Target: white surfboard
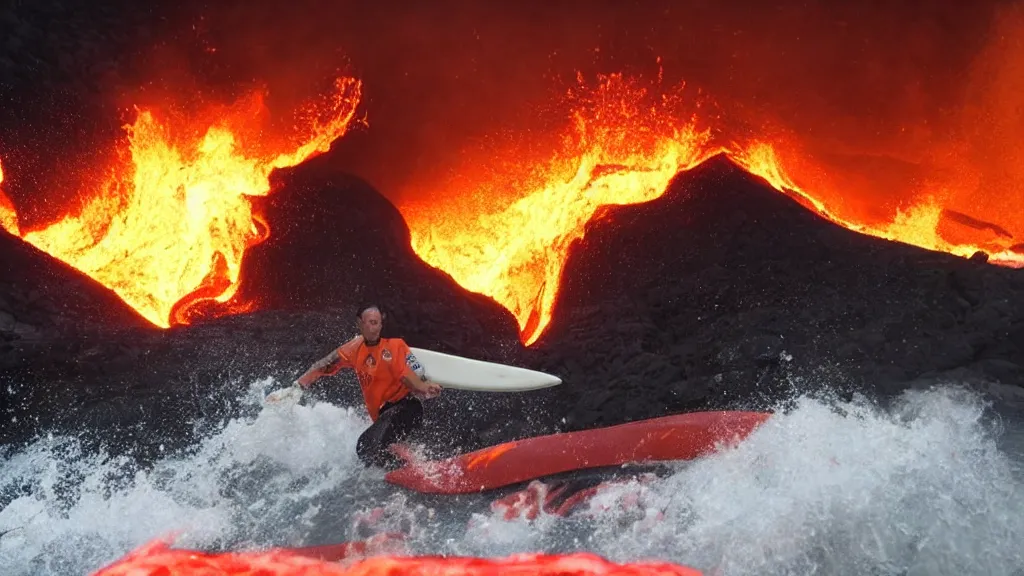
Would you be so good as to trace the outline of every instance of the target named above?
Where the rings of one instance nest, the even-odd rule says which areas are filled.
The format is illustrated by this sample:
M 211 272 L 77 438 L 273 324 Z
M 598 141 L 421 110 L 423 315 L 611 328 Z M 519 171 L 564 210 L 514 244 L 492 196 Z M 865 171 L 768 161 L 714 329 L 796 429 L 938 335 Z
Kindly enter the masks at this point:
M 489 392 L 513 392 L 535 390 L 555 386 L 562 382 L 560 378 L 546 373 L 519 367 L 461 357 L 419 348 L 409 348 L 424 369 L 426 377 L 445 388 Z

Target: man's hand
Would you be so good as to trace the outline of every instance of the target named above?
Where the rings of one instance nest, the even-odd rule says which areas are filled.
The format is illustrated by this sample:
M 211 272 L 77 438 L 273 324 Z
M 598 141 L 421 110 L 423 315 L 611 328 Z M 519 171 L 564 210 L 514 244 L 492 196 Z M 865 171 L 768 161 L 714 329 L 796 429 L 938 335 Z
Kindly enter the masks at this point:
M 421 382 L 422 387 L 423 395 L 425 399 L 430 399 L 435 398 L 441 394 L 442 389 L 440 385 L 429 380 Z
M 293 386 L 299 387 L 305 389 L 312 385 L 320 376 L 318 372 L 313 367 L 293 382 Z
M 266 400 L 268 403 L 275 404 L 295 404 L 301 399 L 303 392 L 301 388 L 296 381 L 292 386 L 280 389 L 267 395 Z
M 423 399 L 430 399 L 435 398 L 440 395 L 442 389 L 440 385 L 429 380 L 412 379 L 407 377 L 402 377 L 403 381 L 415 397 Z

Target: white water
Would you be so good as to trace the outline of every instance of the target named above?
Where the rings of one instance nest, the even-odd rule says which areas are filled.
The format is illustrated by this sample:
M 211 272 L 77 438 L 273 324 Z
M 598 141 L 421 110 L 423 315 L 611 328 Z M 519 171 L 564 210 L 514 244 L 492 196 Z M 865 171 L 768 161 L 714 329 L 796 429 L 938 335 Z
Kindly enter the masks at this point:
M 5 457 L 0 478 L 1 502 L 11 501 L 0 513 L 0 564 L 2 574 L 87 574 L 150 539 L 177 532 L 177 545 L 204 548 L 313 544 L 354 539 L 353 515 L 380 505 L 411 520 L 414 551 L 495 556 L 524 551 L 593 551 L 616 560 L 664 559 L 724 574 L 1024 574 L 1024 484 L 1018 474 L 1020 446 L 989 424 L 984 408 L 974 396 L 949 389 L 907 394 L 901 406 L 884 412 L 869 405 L 841 404 L 837 408 L 804 398 L 793 411 L 773 418 L 736 449 L 678 467 L 671 477 L 604 495 L 605 503 L 627 493 L 638 496 L 646 511 L 606 511 L 591 519 L 542 517 L 533 522 L 503 520 L 489 512 L 484 499 L 421 498 L 383 483 L 380 472 L 363 470 L 354 457 L 354 441 L 369 422 L 362 410 L 326 405 L 262 410 L 256 418 L 234 421 L 187 457 L 168 457 L 149 471 L 133 471 L 126 462 L 77 455 L 72 441 L 51 439 Z M 266 383 L 258 383 L 251 394 L 259 398 Z

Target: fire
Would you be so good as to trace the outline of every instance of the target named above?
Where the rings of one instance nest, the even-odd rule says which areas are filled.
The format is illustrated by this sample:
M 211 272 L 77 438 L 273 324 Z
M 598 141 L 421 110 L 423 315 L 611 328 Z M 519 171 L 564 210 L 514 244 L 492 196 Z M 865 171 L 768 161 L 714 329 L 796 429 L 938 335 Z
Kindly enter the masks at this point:
M 14 206 L 10 199 L 5 194 L 0 187 L 0 226 L 9 233 L 16 236 L 20 235 L 17 216 Z M 4 177 L 2 164 L 0 164 L 0 185 L 3 184 Z
M 570 95 L 578 101 L 562 151 L 544 165 L 542 183 L 518 199 L 500 182 L 486 183 L 455 200 L 435 205 L 406 205 L 403 212 L 410 226 L 413 248 L 426 262 L 449 273 L 463 287 L 490 296 L 508 309 L 518 318 L 525 344 L 533 343 L 550 321 L 565 256 L 571 244 L 583 237 L 584 227 L 602 205 L 646 202 L 663 194 L 669 181 L 681 170 L 689 169 L 712 155 L 711 131 L 676 113 L 684 101 L 680 95 L 659 98 L 621 75 L 605 76 L 593 91 L 583 89 Z M 483 213 L 474 216 L 475 207 L 463 211 L 462 205 L 483 204 Z
M 356 79 L 340 78 L 330 98 L 309 110 L 297 129 L 301 134 L 298 144 L 242 139 L 237 134 L 254 133 L 255 115 L 263 111 L 262 94 L 256 93 L 204 129 L 189 133 L 187 124 L 172 126 L 150 110 L 140 110 L 133 125 L 127 126 L 129 162 L 114 167 L 103 185 L 80 210 L 43 229 L 25 232 L 22 239 L 84 272 L 111 289 L 149 321 L 161 327 L 189 321 L 189 307 L 204 299 L 228 303 L 237 290 L 241 261 L 246 249 L 268 237 L 268 227 L 253 211 L 249 198 L 270 193 L 269 175 L 274 169 L 292 166 L 329 149 L 330 143 L 346 133 L 360 99 L 362 86 Z M 12 207 L 5 211 L 0 201 L 5 229 L 11 230 Z M 230 303 L 232 311 L 246 310 L 246 303 Z
M 867 216 L 846 215 L 828 205 L 822 198 L 841 198 L 842 194 L 837 190 L 820 190 L 813 194 L 793 182 L 773 145 L 763 142 L 756 142 L 750 147 L 730 154 L 733 160 L 752 174 L 762 177 L 777 190 L 793 195 L 800 202 L 823 217 L 856 232 L 937 251 L 946 252 L 967 258 L 980 251 L 987 253 L 994 263 L 1017 267 L 1024 266 L 1024 254 L 1012 247 L 1012 235 L 1004 231 L 1001 238 L 983 238 L 979 230 L 974 230 L 970 240 L 959 242 L 947 240 L 941 232 L 954 221 L 978 228 L 986 227 L 982 222 L 964 222 L 971 219 L 947 209 L 939 198 L 950 194 L 940 184 L 932 184 L 920 193 L 916 201 L 905 208 L 898 208 L 889 222 L 870 222 Z M 851 208 L 843 212 L 857 212 Z
M 959 243 L 945 239 L 952 221 L 965 222 L 940 202 L 947 191 L 938 183 L 916 196 L 914 203 L 897 209 L 888 220 L 853 202 L 844 202 L 843 188 L 830 186 L 823 169 L 795 145 L 781 138 L 758 138 L 745 134 L 728 135 L 702 127 L 700 115 L 680 113 L 680 109 L 700 109 L 700 101 L 687 102 L 681 89 L 666 95 L 642 88 L 639 81 L 616 74 L 604 76 L 592 91 L 581 84 L 582 98 L 573 92 L 574 106 L 562 148 L 525 184 L 513 177 L 467 169 L 468 187 L 446 191 L 444 204 L 407 203 L 402 210 L 411 228 L 413 249 L 428 263 L 450 274 L 462 286 L 491 297 L 516 315 L 524 344 L 534 343 L 549 323 L 569 246 L 583 237 L 586 225 L 602 205 L 643 203 L 661 196 L 672 178 L 717 154 L 727 154 L 734 162 L 827 219 L 857 232 L 968 257 L 980 250 L 989 253 L 995 263 L 1024 266 L 1024 254 L 1013 250 L 1011 233 L 982 241 L 976 229 Z M 799 184 L 803 180 L 823 185 L 813 192 Z
M 604 76 L 591 88 L 579 77 L 579 86 L 568 93 L 569 113 L 552 153 L 540 159 L 515 150 L 459 171 L 462 183 L 439 190 L 416 191 L 410 198 L 444 198 L 444 202 L 409 202 L 400 207 L 409 225 L 413 249 L 427 263 L 450 274 L 463 288 L 492 297 L 516 316 L 525 345 L 535 343 L 550 323 L 567 254 L 602 206 L 647 202 L 664 194 L 671 179 L 719 153 L 823 217 L 856 232 L 966 257 L 983 250 L 998 265 L 1024 266 L 1024 248 L 1017 230 L 1008 230 L 990 221 L 1017 210 L 1020 198 L 976 200 L 985 172 L 1015 174 L 998 166 L 972 166 L 962 161 L 977 143 L 954 143 L 931 153 L 931 177 L 913 182 L 914 190 L 897 205 L 871 204 L 870 197 L 879 184 L 864 166 L 836 168 L 815 157 L 797 138 L 778 131 L 725 130 L 721 117 L 681 88 L 667 92 L 646 86 L 638 79 L 615 74 Z M 361 83 L 342 78 L 327 103 L 310 108 L 316 118 L 303 124 L 300 142 L 269 143 L 256 138 L 254 115 L 263 109 L 259 94 L 199 131 L 164 120 L 144 109 L 128 129 L 128 161 L 116 167 L 79 211 L 42 230 L 22 231 L 11 201 L 0 191 L 0 226 L 79 269 L 112 289 L 158 327 L 190 322 L 199 302 L 220 302 L 228 312 L 246 311 L 250 305 L 234 301 L 244 251 L 267 237 L 270 229 L 253 210 L 248 198 L 270 193 L 269 172 L 296 164 L 320 152 L 347 131 L 361 97 Z

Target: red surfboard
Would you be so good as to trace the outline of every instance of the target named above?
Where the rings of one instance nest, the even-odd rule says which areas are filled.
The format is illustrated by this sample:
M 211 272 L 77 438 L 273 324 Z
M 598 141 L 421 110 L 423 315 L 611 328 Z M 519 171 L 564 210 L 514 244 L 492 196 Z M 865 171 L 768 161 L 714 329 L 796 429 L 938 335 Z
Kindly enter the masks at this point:
M 456 494 L 486 491 L 564 472 L 632 463 L 693 459 L 716 450 L 720 444 L 739 442 L 770 417 L 770 412 L 713 411 L 674 415 L 601 428 L 542 436 L 509 442 L 440 461 L 416 461 L 410 458 L 406 449 L 395 450 L 408 461 L 403 467 L 386 473 L 387 482 L 425 493 Z

